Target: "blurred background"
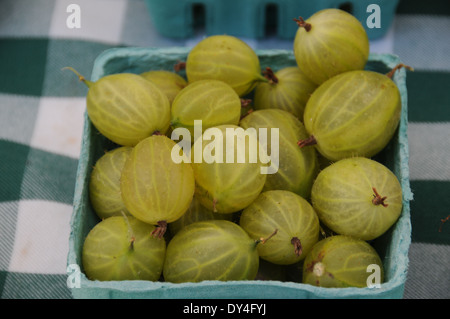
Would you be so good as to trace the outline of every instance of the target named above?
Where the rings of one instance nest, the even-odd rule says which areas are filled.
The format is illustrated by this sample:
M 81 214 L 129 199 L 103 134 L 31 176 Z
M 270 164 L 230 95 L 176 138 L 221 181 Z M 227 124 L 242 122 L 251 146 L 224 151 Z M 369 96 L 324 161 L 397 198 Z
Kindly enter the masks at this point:
M 71 66 L 89 79 L 95 59 L 104 50 L 115 47 L 192 47 L 206 35 L 224 32 L 238 36 L 255 49 L 291 49 L 296 26 L 292 19 L 302 15 L 305 19 L 321 6 L 339 7 L 357 16 L 365 26 L 373 24 L 367 31 L 371 38 L 371 52 L 397 54 L 402 62 L 413 67 L 416 71 L 407 73 L 411 189 L 415 199 L 411 202 L 412 242 L 409 253 L 410 263 L 404 298 L 450 298 L 450 222 L 442 222 L 450 213 L 450 51 L 450 2 L 446 0 L 421 1 L 417 0 L 305 1 L 302 7 L 300 0 L 242 1 L 226 1 L 227 6 L 217 4 L 225 1 L 111 0 L 0 0 L 0 298 L 72 298 L 66 283 L 66 263 L 72 206 L 84 121 L 86 87 L 69 71 L 62 71 L 62 67 Z M 379 4 L 380 16 L 376 7 L 366 10 L 370 4 Z

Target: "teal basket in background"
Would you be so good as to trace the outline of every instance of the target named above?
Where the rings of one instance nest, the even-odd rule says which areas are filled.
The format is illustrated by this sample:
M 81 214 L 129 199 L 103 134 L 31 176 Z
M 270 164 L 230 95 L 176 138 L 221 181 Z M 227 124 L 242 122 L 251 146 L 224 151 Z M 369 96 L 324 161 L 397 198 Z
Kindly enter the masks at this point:
M 196 283 L 173 283 L 161 281 L 94 281 L 87 278 L 83 271 L 81 256 L 84 240 L 88 233 L 99 220 L 90 203 L 89 194 L 89 180 L 93 166 L 106 150 L 115 146 L 97 131 L 85 112 L 85 118 L 81 152 L 77 172 L 68 256 L 67 260 L 69 273 L 68 282 L 74 298 L 134 298 L 169 299 L 173 298 L 188 299 L 288 299 L 319 298 L 335 299 L 344 298 L 350 299 L 359 298 L 402 298 L 408 269 L 408 253 L 411 241 L 410 207 L 409 203 L 412 198 L 409 181 L 409 158 L 407 128 L 408 123 L 407 108 L 406 71 L 402 68 L 392 77 L 401 92 L 402 106 L 401 119 L 398 130 L 389 145 L 375 157 L 392 170 L 400 181 L 403 193 L 403 208 L 400 218 L 390 230 L 371 243 L 382 258 L 386 281 L 378 288 L 326 288 L 303 284 L 295 280 L 281 282 L 277 280 L 207 281 Z M 150 70 L 173 70 L 173 66 L 180 61 L 185 61 L 189 52 L 189 48 L 113 48 L 102 53 L 95 61 L 91 80 L 95 81 L 108 74 L 129 72 L 138 74 Z M 293 53 L 287 50 L 257 50 L 262 69 L 269 66 L 275 71 L 284 67 L 296 65 Z M 371 54 L 366 68 L 375 71 L 386 73 L 401 61 L 397 56 L 386 54 Z M 300 279 L 300 274 L 292 276 Z
M 195 36 L 198 32 L 203 32 L 207 35 L 226 34 L 241 37 L 260 39 L 271 36 L 275 36 L 281 39 L 293 39 L 298 28 L 293 19 L 301 16 L 306 19 L 319 10 L 327 8 L 339 8 L 353 14 L 364 26 L 370 40 L 383 37 L 389 29 L 393 21 L 399 0 L 266 0 L 146 0 L 147 5 L 151 19 L 156 30 L 163 36 L 173 38 L 187 38 Z M 375 25 L 371 22 L 380 22 Z

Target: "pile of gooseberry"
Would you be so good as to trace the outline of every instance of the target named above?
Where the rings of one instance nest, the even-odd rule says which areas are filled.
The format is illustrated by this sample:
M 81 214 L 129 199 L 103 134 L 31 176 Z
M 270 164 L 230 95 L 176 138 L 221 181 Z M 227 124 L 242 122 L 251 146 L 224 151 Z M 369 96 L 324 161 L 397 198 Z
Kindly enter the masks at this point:
M 183 76 L 176 70 L 150 70 L 141 74 L 121 73 L 104 76 L 95 83 L 80 77 L 88 87 L 87 112 L 92 123 L 106 138 L 117 144 L 117 148 L 107 152 L 97 161 L 91 175 L 89 187 L 92 207 L 100 219 L 85 239 L 82 254 L 83 272 L 92 280 L 157 280 L 177 283 L 210 280 L 291 280 L 324 287 L 366 287 L 369 265 L 378 265 L 383 273 L 382 260 L 370 243 L 385 233 L 397 222 L 402 210 L 402 189 L 398 179 L 387 167 L 372 158 L 387 146 L 398 127 L 402 105 L 399 90 L 391 78 L 397 68 L 387 75 L 365 69 L 369 54 L 369 41 L 363 26 L 354 16 L 338 9 L 325 9 L 314 14 L 309 19 L 297 18 L 298 30 L 292 47 L 297 65 L 274 70 L 270 66 L 262 70 L 258 56 L 249 45 L 234 36 L 224 35 L 207 36 L 191 49 L 183 66 Z M 261 168 L 266 164 L 259 161 L 225 161 L 225 155 L 208 148 L 212 128 L 224 134 L 228 128 L 278 129 L 279 163 L 275 174 L 261 174 Z M 173 139 L 171 133 L 180 127 L 193 135 L 195 120 L 202 120 L 201 138 L 189 141 L 193 148 L 209 154 L 215 161 L 197 161 Z M 262 147 L 258 136 L 249 135 L 247 144 L 234 143 L 233 154 L 241 154 L 247 159 L 252 156 L 251 141 Z M 270 141 L 266 146 L 269 155 L 274 146 Z M 289 269 L 295 269 L 295 275 L 283 275 Z M 228 143 L 214 135 L 221 146 Z M 184 161 L 173 161 L 174 153 Z

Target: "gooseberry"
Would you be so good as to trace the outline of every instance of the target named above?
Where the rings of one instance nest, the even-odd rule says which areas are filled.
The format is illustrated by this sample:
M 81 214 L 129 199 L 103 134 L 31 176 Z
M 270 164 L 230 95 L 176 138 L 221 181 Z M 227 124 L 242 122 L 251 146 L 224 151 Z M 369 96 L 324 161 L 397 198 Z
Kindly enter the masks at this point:
M 368 59 L 370 46 L 368 36 L 362 24 L 352 15 L 344 10 L 332 8 L 326 8 L 315 13 L 305 21 L 302 17 L 295 19 L 299 27 L 294 39 L 293 48 L 294 55 L 298 66 L 308 78 L 318 85 L 338 74 L 349 71 L 356 70 L 362 70 L 365 66 Z

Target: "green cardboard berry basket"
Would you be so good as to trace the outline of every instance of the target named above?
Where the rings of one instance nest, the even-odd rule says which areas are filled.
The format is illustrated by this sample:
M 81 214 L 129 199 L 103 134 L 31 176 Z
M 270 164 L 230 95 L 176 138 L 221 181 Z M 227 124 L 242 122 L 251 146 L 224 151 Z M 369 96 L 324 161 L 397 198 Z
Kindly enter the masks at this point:
M 385 282 L 378 288 L 324 288 L 303 284 L 295 280 L 284 282 L 274 280 L 236 281 L 206 281 L 198 283 L 184 283 L 178 284 L 160 281 L 156 282 L 144 281 L 115 281 L 103 282 L 90 280 L 84 275 L 81 260 L 81 253 L 84 240 L 89 231 L 99 220 L 90 205 L 88 187 L 90 173 L 96 161 L 105 151 L 115 146 L 97 131 L 86 114 L 82 142 L 82 146 L 76 180 L 76 184 L 67 263 L 68 276 L 67 283 L 72 292 L 74 298 L 103 298 L 200 299 L 244 299 L 248 298 L 257 299 L 269 298 L 274 299 L 335 298 L 402 298 L 407 274 L 408 262 L 408 252 L 411 240 L 410 208 L 409 203 L 412 198 L 409 181 L 407 122 L 407 102 L 406 73 L 404 69 L 400 69 L 393 78 L 400 90 L 403 105 L 401 121 L 396 134 L 389 144 L 376 158 L 390 168 L 400 180 L 403 191 L 403 211 L 398 221 L 389 231 L 372 242 L 383 260 L 385 272 Z M 152 69 L 162 69 L 171 70 L 177 62 L 186 60 L 188 48 L 114 48 L 104 52 L 95 60 L 91 80 L 95 81 L 108 74 L 124 72 L 140 73 Z M 275 70 L 287 66 L 295 65 L 295 59 L 291 51 L 279 50 L 259 50 L 258 54 L 262 68 L 269 66 Z M 366 68 L 385 73 L 400 62 L 398 56 L 383 54 L 371 54 Z
M 306 19 L 314 13 L 325 8 L 339 8 L 352 14 L 362 23 L 368 35 L 371 40 L 383 37 L 391 26 L 400 0 L 266 0 L 145 0 L 154 27 L 161 35 L 172 38 L 186 38 L 195 36 L 198 29 L 204 31 L 207 35 L 222 34 L 253 38 L 263 38 L 270 35 L 274 35 L 282 39 L 293 39 L 298 28 L 292 19 L 301 16 Z M 376 10 L 381 14 L 376 13 L 379 24 L 373 24 L 371 13 L 375 13 L 374 5 L 378 6 Z

